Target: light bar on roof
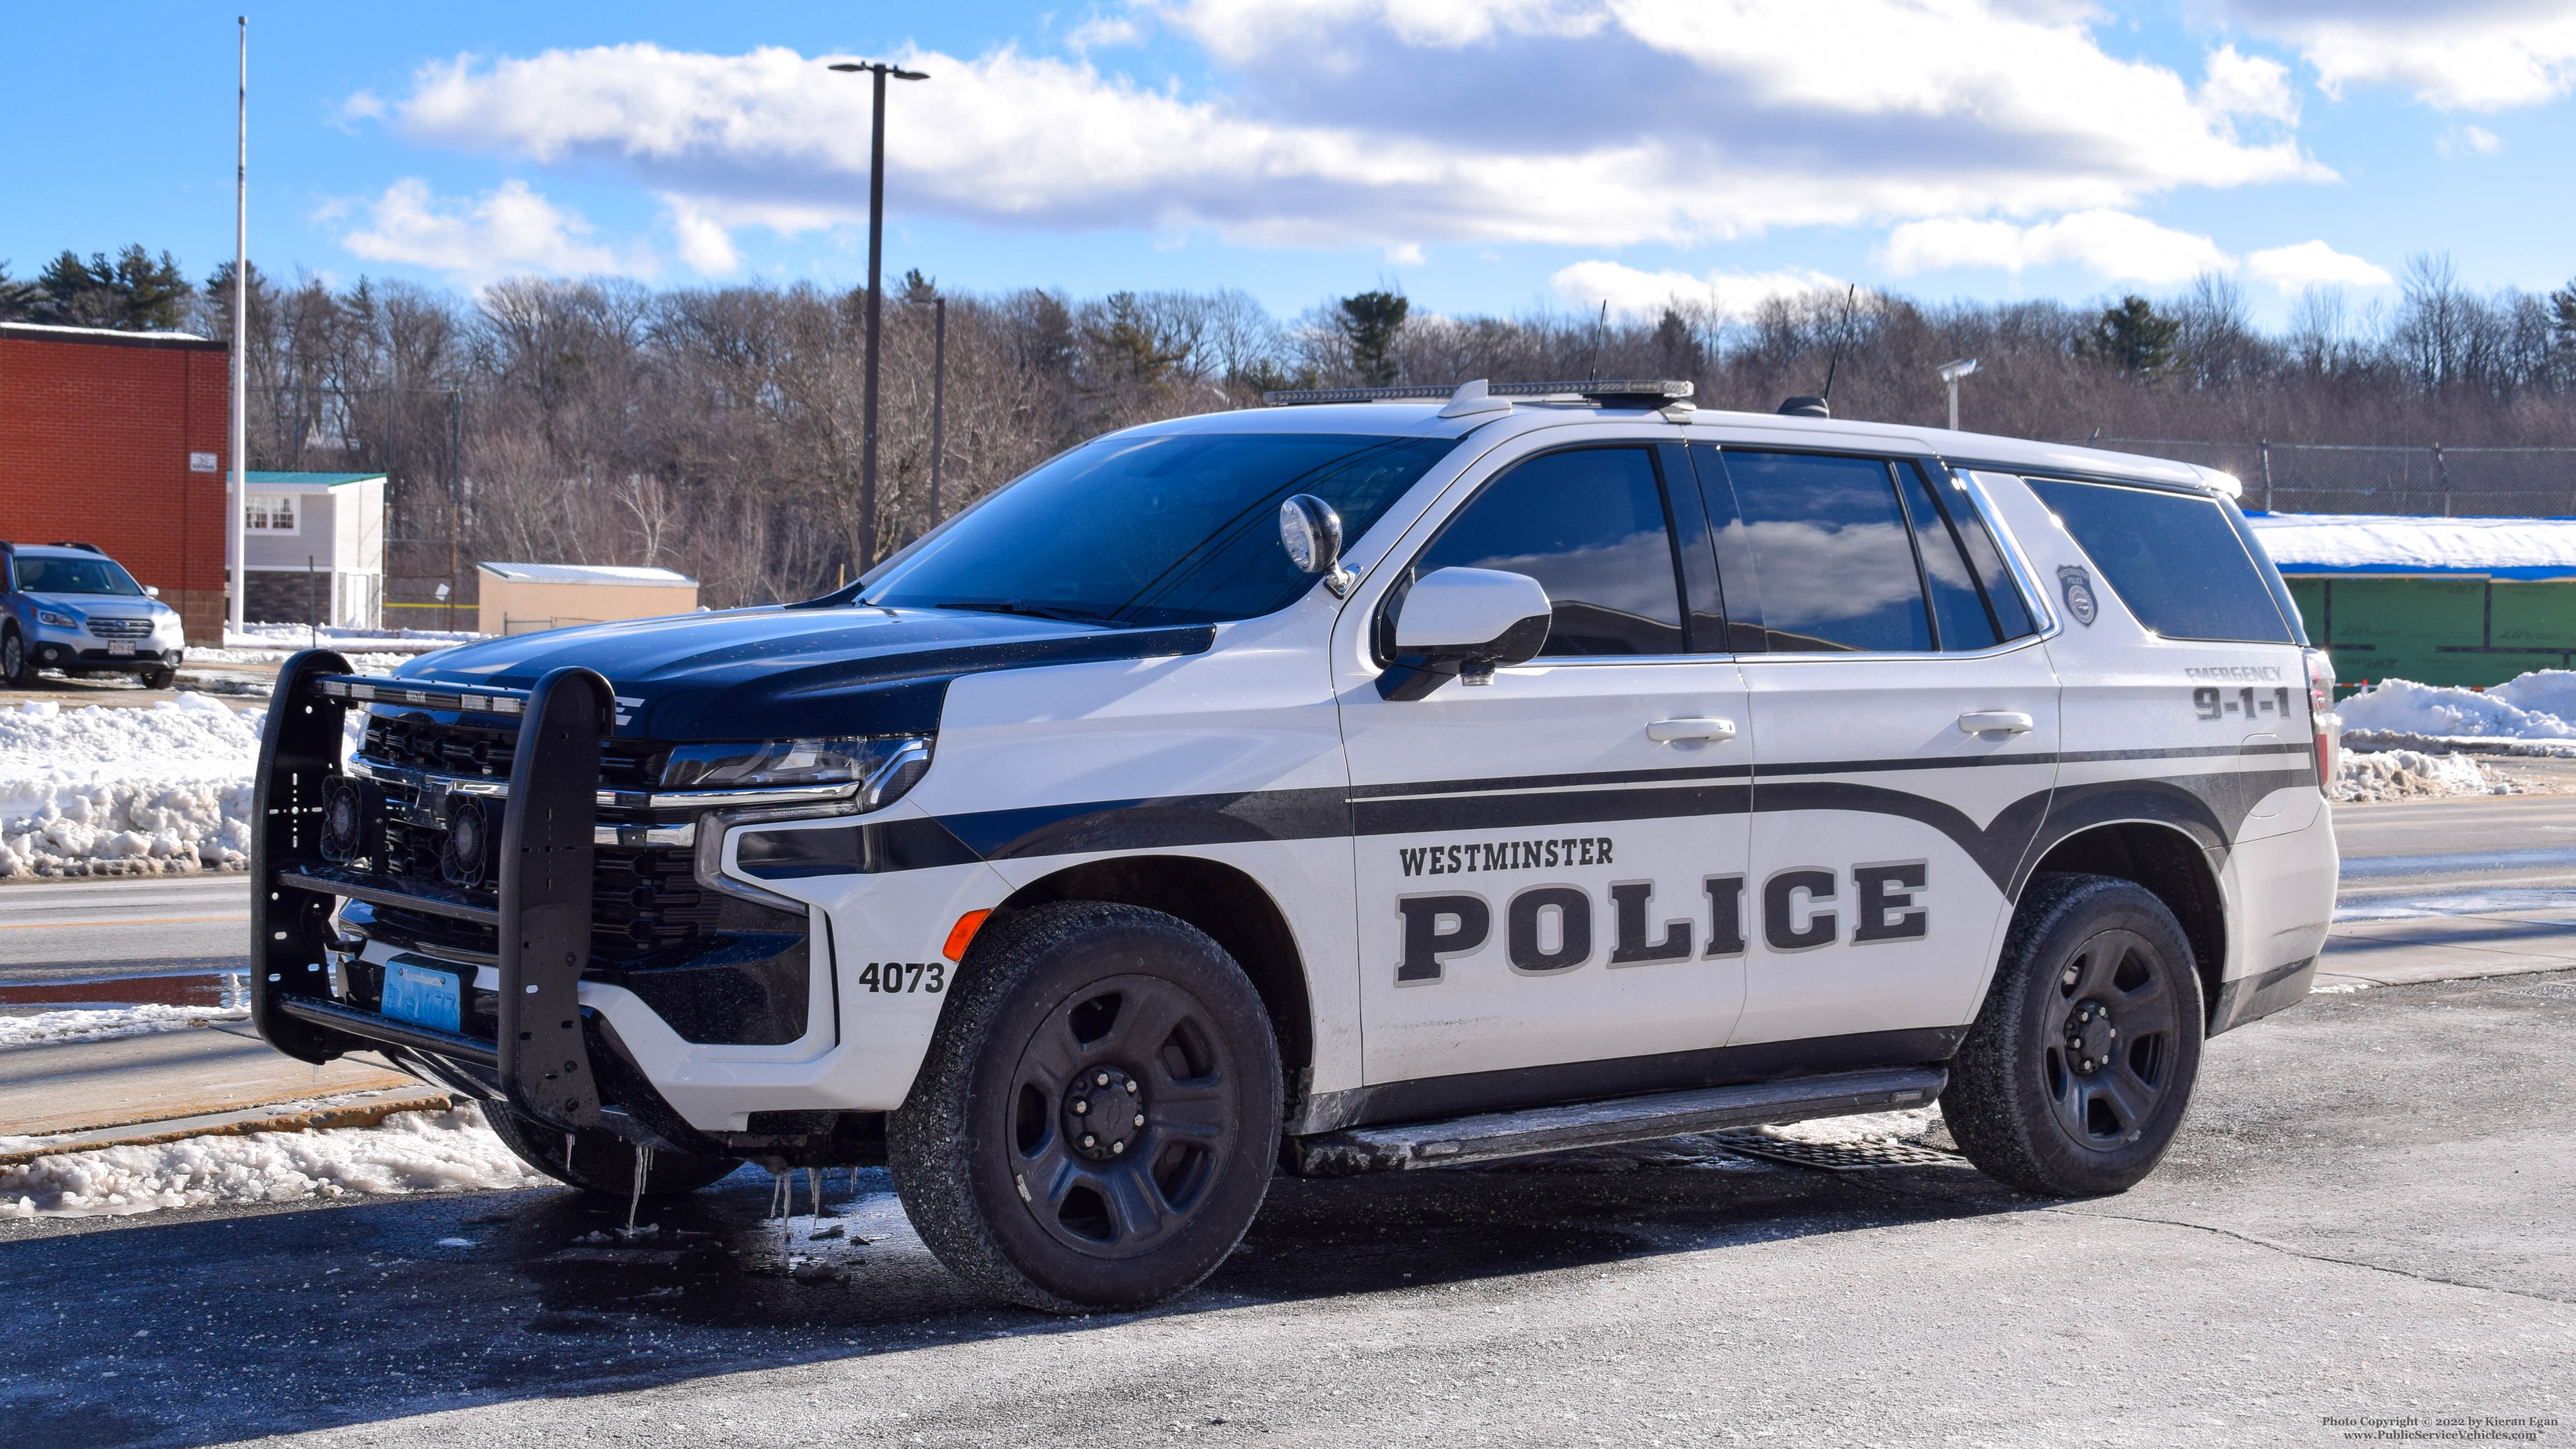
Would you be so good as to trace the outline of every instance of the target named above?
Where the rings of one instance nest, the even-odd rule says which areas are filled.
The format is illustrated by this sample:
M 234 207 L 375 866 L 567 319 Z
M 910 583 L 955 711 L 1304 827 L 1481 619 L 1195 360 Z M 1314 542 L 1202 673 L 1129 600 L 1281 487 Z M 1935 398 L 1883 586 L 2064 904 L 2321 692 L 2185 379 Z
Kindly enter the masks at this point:
M 1691 398 L 1696 385 L 1688 380 L 1660 379 L 1596 379 L 1592 380 L 1486 384 L 1487 396 L 1537 398 L 1564 397 L 1596 401 L 1634 398 L 1661 401 Z M 1457 386 L 1398 385 L 1394 386 L 1265 391 L 1263 401 L 1272 406 L 1287 406 L 1363 402 L 1448 400 L 1456 394 Z

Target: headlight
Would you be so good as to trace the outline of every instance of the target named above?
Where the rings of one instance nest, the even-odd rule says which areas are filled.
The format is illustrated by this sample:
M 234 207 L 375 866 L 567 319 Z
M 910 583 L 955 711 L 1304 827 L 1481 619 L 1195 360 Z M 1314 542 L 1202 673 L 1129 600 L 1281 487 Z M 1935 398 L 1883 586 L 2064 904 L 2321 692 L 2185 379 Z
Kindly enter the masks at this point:
M 879 736 L 686 745 L 673 749 L 661 776 L 661 788 L 672 790 L 712 790 L 866 783 L 871 807 L 891 802 L 911 786 L 929 766 L 931 740 L 921 736 Z
M 61 628 L 78 628 L 80 621 L 76 618 L 52 611 L 40 609 L 36 612 L 39 623 Z

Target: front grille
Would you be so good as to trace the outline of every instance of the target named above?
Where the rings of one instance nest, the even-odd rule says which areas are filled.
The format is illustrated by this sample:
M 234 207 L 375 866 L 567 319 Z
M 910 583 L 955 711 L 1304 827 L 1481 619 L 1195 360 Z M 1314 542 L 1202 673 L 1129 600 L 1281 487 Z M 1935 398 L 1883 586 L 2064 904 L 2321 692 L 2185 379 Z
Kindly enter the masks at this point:
M 606 962 L 633 963 L 701 948 L 715 928 L 719 902 L 697 885 L 689 847 L 599 847 L 594 872 L 592 954 Z M 505 781 L 510 773 L 517 740 L 516 728 L 447 723 L 421 716 L 369 714 L 358 757 L 368 763 L 448 777 Z M 386 799 L 381 838 L 372 842 L 367 864 L 387 875 L 434 883 L 442 881 L 441 851 L 449 834 L 435 799 L 422 801 L 420 786 L 380 776 L 376 787 Z M 649 740 L 603 740 L 599 780 L 603 789 L 648 791 L 661 772 L 668 747 Z M 483 952 L 495 951 L 491 929 L 389 907 L 377 913 L 387 924 L 421 942 Z M 649 824 L 643 814 L 603 809 L 601 824 Z M 498 798 L 485 801 L 495 839 L 509 805 Z M 498 903 L 489 885 L 468 895 Z
M 148 637 L 152 631 L 152 622 L 147 619 L 113 618 L 94 618 L 87 621 L 87 630 L 94 637 L 105 639 L 139 639 Z

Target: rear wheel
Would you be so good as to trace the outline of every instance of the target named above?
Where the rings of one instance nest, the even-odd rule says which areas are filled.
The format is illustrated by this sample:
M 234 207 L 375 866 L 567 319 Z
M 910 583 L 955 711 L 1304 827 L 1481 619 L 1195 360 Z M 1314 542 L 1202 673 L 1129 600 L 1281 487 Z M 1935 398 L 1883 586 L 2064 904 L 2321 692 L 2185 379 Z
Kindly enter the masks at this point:
M 924 1241 L 949 1269 L 997 1296 L 1056 1313 L 1150 1305 L 1195 1285 L 1232 1251 L 1261 1205 L 1278 1152 L 1282 1095 L 1276 1041 L 1258 995 L 1234 961 L 1206 934 L 1171 915 L 1127 905 L 1071 901 L 1042 906 L 989 925 L 976 940 L 909 1097 L 889 1119 L 889 1160 L 902 1202 Z
M 1986 1004 L 1957 1054 L 1941 1105 L 1951 1134 L 1977 1167 L 2010 1186 L 2055 1197 L 2123 1192 L 2151 1172 L 2180 1128 L 2196 1078 L 2206 1021 L 2190 942 L 2164 902 L 2134 882 L 2101 876 L 2064 874 L 2035 877 L 2018 908 Z
M 35 683 L 35 671 L 21 635 L 14 625 L 0 630 L 0 682 L 15 688 L 32 688 Z
M 483 1116 L 504 1145 L 529 1166 L 568 1185 L 589 1192 L 623 1198 L 633 1193 L 638 1147 L 606 1131 L 591 1129 L 569 1134 L 521 1114 L 501 1102 L 483 1102 Z M 742 1165 L 737 1159 L 655 1150 L 645 1173 L 642 1196 L 650 1198 L 685 1194 L 718 1181 Z

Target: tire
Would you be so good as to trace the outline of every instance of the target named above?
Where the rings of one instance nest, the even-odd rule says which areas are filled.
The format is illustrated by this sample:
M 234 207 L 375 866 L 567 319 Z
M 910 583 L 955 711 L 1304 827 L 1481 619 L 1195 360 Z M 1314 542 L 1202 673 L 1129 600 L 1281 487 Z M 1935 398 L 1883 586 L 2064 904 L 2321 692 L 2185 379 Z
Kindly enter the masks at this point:
M 0 682 L 10 687 L 23 689 L 35 687 L 36 670 L 17 629 L 13 626 L 0 630 Z
M 2198 1073 L 2206 1019 L 2200 982 L 2189 940 L 2165 903 L 2136 883 L 2104 876 L 2055 874 L 2035 877 L 2016 911 L 1987 1001 L 1951 1065 L 1951 1081 L 1941 1100 L 1949 1131 L 1975 1166 L 2006 1185 L 2048 1196 L 2088 1196 L 2124 1192 L 2152 1171 L 2180 1129 Z
M 950 1270 L 993 1296 L 1056 1313 L 1149 1306 L 1194 1286 L 1230 1254 L 1260 1208 L 1277 1158 L 1283 1104 L 1277 1042 L 1259 997 L 1232 957 L 1200 930 L 1165 913 L 1117 903 L 1065 902 L 1038 907 L 989 924 L 973 943 L 909 1097 L 888 1119 L 889 1160 L 900 1199 L 922 1239 Z M 1122 1135 L 1081 1130 L 1108 1122 Z
M 139 678 L 144 687 L 155 690 L 163 690 L 172 688 L 176 679 L 176 670 L 166 667 L 160 667 L 141 671 Z
M 634 1192 L 633 1172 L 638 1148 L 603 1130 L 589 1129 L 575 1133 L 568 1155 L 562 1130 L 521 1115 L 502 1103 L 488 1100 L 482 1104 L 484 1118 L 504 1144 L 529 1167 L 583 1191 L 625 1200 Z M 648 1167 L 642 1197 L 657 1198 L 681 1195 L 714 1183 L 742 1166 L 738 1159 L 656 1150 Z

